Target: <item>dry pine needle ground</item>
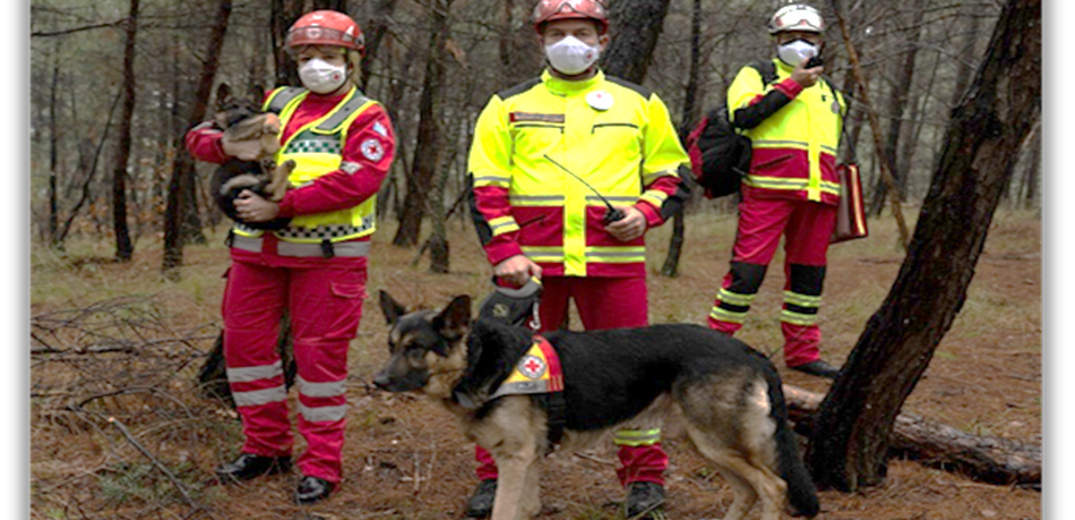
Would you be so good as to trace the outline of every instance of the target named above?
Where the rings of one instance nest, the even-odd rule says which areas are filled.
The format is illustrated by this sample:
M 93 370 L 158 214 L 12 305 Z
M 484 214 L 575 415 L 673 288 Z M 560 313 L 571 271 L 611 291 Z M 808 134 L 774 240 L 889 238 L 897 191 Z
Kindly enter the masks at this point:
M 290 503 L 297 476 L 282 476 L 223 487 L 212 480 L 212 467 L 233 456 L 241 441 L 234 413 L 198 396 L 193 377 L 219 326 L 219 301 L 228 260 L 219 228 L 207 246 L 187 246 L 180 282 L 167 282 L 159 276 L 160 243 L 142 240 L 129 266 L 94 259 L 112 255 L 107 241 L 72 241 L 65 257 L 35 246 L 32 255 L 31 315 L 32 319 L 30 429 L 32 519 L 301 519 L 442 519 L 459 517 L 466 497 L 475 484 L 472 446 L 460 436 L 449 416 L 419 397 L 374 392 L 367 383 L 386 357 L 385 326 L 374 298 L 370 298 L 350 356 L 349 413 L 343 487 L 330 500 L 308 509 Z M 1030 214 L 1001 211 L 996 217 L 965 307 L 903 410 L 973 432 L 1041 443 L 1041 222 Z M 821 519 L 901 520 L 1036 519 L 1043 517 L 1040 492 L 984 484 L 912 462 L 892 460 L 884 484 L 855 494 L 823 491 Z M 838 364 L 845 359 L 867 320 L 883 299 L 902 262 L 891 221 L 871 221 L 871 238 L 833 247 L 821 317 L 824 357 Z M 700 212 L 690 215 L 679 277 L 670 280 L 654 274 L 663 262 L 671 226 L 649 234 L 651 322 L 703 322 L 727 263 L 734 230 L 734 216 Z M 427 273 L 428 259 L 414 263 L 417 250 L 389 246 L 394 229 L 387 225 L 376 235 L 368 293 L 387 288 L 399 301 L 427 306 L 440 306 L 455 294 L 468 293 L 479 298 L 488 292 L 489 271 L 469 223 L 457 219 L 449 223 L 453 273 L 441 276 Z M 548 459 L 543 485 L 546 520 L 618 519 L 622 491 L 615 482 L 613 451 L 605 449 L 579 455 L 559 454 Z M 728 487 L 679 436 L 665 440 L 672 462 L 667 478 L 671 518 L 719 518 L 731 502 Z M 778 254 L 740 337 L 764 352 L 772 352 L 785 382 L 822 393 L 829 383 L 784 369 L 777 317 L 783 280 Z M 128 440 L 109 417 L 115 418 L 131 432 Z

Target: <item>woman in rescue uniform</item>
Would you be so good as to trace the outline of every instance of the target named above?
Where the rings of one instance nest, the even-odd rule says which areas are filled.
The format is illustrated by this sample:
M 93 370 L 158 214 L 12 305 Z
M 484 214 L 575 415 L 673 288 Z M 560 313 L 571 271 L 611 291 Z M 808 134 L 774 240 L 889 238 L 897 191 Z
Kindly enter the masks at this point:
M 375 229 L 376 196 L 393 158 L 395 143 L 391 121 L 382 105 L 365 97 L 356 85 L 364 42 L 362 31 L 349 16 L 325 9 L 304 14 L 290 29 L 284 46 L 298 64 L 302 87 L 279 87 L 267 96 L 263 109 L 279 115 L 281 148 L 274 157 L 278 165 L 292 158 L 297 165 L 289 177 L 290 189 L 277 204 L 246 190 L 235 205 L 243 222 L 263 222 L 280 217 L 292 218 L 286 228 L 266 233 L 237 223 L 228 238 L 232 258 L 222 304 L 227 375 L 242 423 L 245 441 L 237 458 L 215 469 L 223 480 L 244 480 L 290 470 L 293 440 L 288 414 L 288 398 L 276 342 L 281 317 L 286 310 L 290 318 L 297 372 L 297 426 L 308 447 L 295 461 L 302 476 L 295 495 L 297 503 L 312 503 L 329 496 L 341 480 L 341 454 L 344 441 L 348 347 L 358 328 L 365 291 L 370 238 Z M 186 146 L 196 159 L 217 163 L 245 155 L 247 143 L 229 141 L 208 123 L 193 128 L 186 136 Z
M 586 330 L 647 326 L 648 322 L 644 233 L 681 210 L 688 193 L 681 177 L 690 165 L 663 102 L 653 93 L 640 86 L 604 74 L 595 63 L 610 40 L 606 8 L 599 0 L 540 0 L 531 18 L 545 49 L 548 66 L 539 77 L 493 95 L 477 120 L 467 168 L 473 177 L 472 216 L 495 277 L 518 288 L 532 277 L 542 278 L 544 290 L 538 313 L 543 330 L 556 329 L 564 322 L 569 300 L 574 300 Z M 621 464 L 616 473 L 628 491 L 626 502 L 629 517 L 652 510 L 664 501 L 663 476 L 668 460 L 660 445 L 660 430 L 620 430 L 615 437 Z M 477 448 L 481 483 L 468 503 L 467 516 L 484 517 L 491 513 L 498 469 L 489 453 Z M 608 219 L 606 201 L 616 207 L 622 218 Z

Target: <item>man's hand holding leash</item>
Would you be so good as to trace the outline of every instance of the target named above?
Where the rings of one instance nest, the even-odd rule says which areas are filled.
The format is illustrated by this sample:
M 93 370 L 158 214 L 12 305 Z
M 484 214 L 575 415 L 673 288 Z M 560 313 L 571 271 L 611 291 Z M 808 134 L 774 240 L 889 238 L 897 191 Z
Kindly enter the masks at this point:
M 518 287 L 524 286 L 531 277 L 541 279 L 542 268 L 524 255 L 520 254 L 511 257 L 494 266 L 494 276 L 505 280 Z

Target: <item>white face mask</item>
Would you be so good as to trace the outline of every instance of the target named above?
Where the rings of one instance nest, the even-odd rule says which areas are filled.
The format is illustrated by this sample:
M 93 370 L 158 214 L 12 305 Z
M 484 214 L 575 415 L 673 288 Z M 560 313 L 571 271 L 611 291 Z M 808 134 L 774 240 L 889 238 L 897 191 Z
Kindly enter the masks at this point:
M 345 66 L 339 66 L 333 65 L 321 59 L 314 58 L 299 66 L 299 74 L 302 84 L 311 91 L 320 94 L 327 94 L 333 92 L 341 87 L 347 79 Z
M 559 41 L 545 47 L 546 56 L 551 66 L 560 73 L 567 75 L 576 75 L 586 71 L 592 65 L 596 62 L 600 54 L 600 46 L 591 46 L 572 36 L 567 36 Z
M 793 67 L 798 65 L 802 60 L 812 58 L 818 54 L 818 47 L 802 39 L 798 39 L 791 42 L 778 46 L 778 57 L 785 63 Z

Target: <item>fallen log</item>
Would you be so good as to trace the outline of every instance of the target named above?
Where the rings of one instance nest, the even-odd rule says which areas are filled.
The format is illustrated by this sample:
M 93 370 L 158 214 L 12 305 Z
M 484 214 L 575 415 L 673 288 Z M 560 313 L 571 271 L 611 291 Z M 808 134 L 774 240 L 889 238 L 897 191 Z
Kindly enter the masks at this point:
M 918 461 L 928 466 L 950 471 L 957 471 L 979 481 L 1001 485 L 1016 485 L 1041 490 L 1041 446 L 993 436 L 975 436 L 946 425 L 930 421 L 922 417 L 907 413 L 897 416 L 891 441 L 891 455 Z M 796 430 L 802 433 L 809 433 L 811 426 L 810 417 L 817 411 L 825 395 L 784 384 L 783 391 L 788 406 L 790 419 L 796 422 Z

